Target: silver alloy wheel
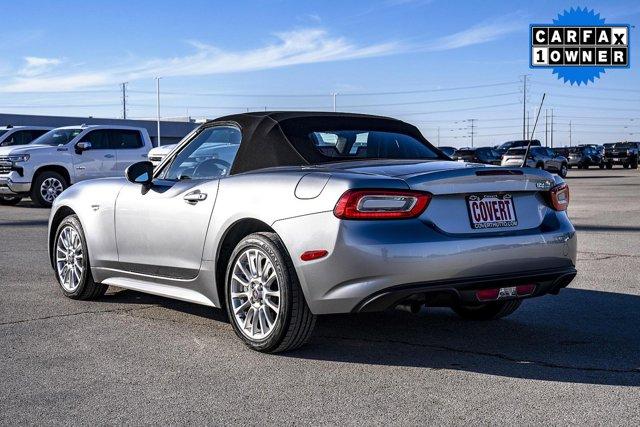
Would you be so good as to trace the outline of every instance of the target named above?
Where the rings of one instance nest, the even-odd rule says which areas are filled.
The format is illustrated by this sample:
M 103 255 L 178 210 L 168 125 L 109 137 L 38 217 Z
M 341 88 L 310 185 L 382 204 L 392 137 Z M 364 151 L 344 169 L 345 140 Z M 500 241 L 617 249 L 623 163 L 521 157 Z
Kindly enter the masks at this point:
M 56 178 L 50 177 L 45 179 L 42 183 L 40 187 L 40 193 L 44 200 L 49 203 L 53 203 L 55 199 L 64 189 L 62 182 Z
M 265 338 L 271 334 L 280 315 L 281 299 L 280 289 L 275 269 L 271 261 L 261 249 L 250 248 L 241 253 L 234 265 L 230 282 L 230 294 L 234 320 L 244 335 L 253 340 Z
M 60 231 L 56 244 L 56 266 L 61 285 L 67 292 L 73 292 L 78 288 L 84 269 L 83 265 L 84 257 L 81 239 L 77 231 L 72 226 L 68 225 Z

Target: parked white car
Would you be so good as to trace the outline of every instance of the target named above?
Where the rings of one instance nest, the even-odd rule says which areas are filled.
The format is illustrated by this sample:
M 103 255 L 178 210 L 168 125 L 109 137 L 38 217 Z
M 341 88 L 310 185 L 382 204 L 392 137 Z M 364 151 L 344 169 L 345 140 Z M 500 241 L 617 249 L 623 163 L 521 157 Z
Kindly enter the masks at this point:
M 82 125 L 57 128 L 51 130 L 29 144 L 20 146 L 0 147 L 0 204 L 17 204 L 22 197 L 29 196 L 37 206 L 48 207 L 63 190 L 76 182 L 88 179 L 116 176 L 121 176 L 129 165 L 146 159 L 152 144 L 146 129 L 137 127 L 102 125 Z
M 8 125 L 0 127 L 0 147 L 7 146 L 26 145 L 52 129 L 51 127 L 33 126 L 14 126 Z
M 165 156 L 169 154 L 178 144 L 168 144 L 170 145 L 165 145 L 153 148 L 149 151 L 148 156 L 148 160 L 151 161 L 154 166 L 158 166 Z

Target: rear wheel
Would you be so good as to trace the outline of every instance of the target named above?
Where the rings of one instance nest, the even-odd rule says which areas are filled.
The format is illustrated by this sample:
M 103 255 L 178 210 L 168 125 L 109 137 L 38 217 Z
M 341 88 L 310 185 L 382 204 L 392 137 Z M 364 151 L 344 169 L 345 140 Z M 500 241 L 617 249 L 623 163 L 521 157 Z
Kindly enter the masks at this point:
M 602 163 L 600 163 L 599 166 L 600 169 L 604 169 L 605 165 Z
M 70 215 L 61 222 L 56 232 L 52 253 L 56 276 L 62 291 L 64 295 L 72 299 L 87 300 L 96 298 L 103 295 L 106 291 L 108 286 L 94 281 L 91 273 L 85 236 L 77 215 Z
M 637 169 L 638 167 L 638 159 L 636 159 L 631 162 L 631 168 L 633 169 Z
M 505 317 L 513 313 L 521 304 L 521 300 L 511 300 L 507 301 L 497 301 L 479 305 L 467 306 L 463 305 L 452 307 L 453 311 L 461 317 L 468 320 L 491 320 Z
M 0 196 L 0 205 L 5 205 L 14 206 L 18 204 L 23 199 L 19 196 Z
M 275 353 L 294 349 L 303 345 L 309 339 L 317 318 L 311 312 L 307 305 L 294 268 L 283 243 L 276 233 L 253 233 L 244 238 L 236 247 L 230 258 L 226 274 L 225 295 L 227 312 L 235 333 L 252 349 L 263 352 Z
M 33 182 L 31 192 L 31 198 L 35 205 L 41 207 L 50 207 L 53 203 L 53 202 L 69 185 L 62 175 L 53 171 L 45 171 L 38 174 Z
M 628 169 L 629 168 L 629 164 L 628 163 L 624 163 L 626 164 L 623 164 L 623 168 Z
M 607 169 L 611 169 L 613 168 L 613 164 L 609 163 L 607 163 L 606 166 Z

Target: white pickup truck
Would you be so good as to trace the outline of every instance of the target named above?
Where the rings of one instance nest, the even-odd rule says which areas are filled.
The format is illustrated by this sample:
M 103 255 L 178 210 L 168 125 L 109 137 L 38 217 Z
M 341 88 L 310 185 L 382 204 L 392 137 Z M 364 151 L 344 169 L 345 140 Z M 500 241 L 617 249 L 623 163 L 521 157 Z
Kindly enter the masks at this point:
M 99 125 L 83 125 L 57 128 L 46 133 L 29 144 L 18 146 L 0 147 L 0 204 L 17 204 L 24 196 L 30 196 L 35 205 L 48 208 L 60 193 L 69 186 L 78 181 L 89 179 L 114 176 L 123 176 L 125 169 L 131 164 L 145 159 L 152 146 L 147 130 L 143 128 L 123 126 Z

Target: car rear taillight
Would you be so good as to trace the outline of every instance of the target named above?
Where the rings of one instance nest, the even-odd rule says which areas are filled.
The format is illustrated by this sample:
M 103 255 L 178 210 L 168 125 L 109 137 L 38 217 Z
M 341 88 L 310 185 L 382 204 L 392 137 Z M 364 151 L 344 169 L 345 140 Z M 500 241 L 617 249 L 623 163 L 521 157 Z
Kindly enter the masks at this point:
M 570 199 L 570 195 L 569 188 L 567 184 L 563 183 L 556 186 L 550 189 L 550 202 L 552 207 L 557 211 L 565 211 L 568 207 Z
M 403 219 L 414 218 L 418 216 L 425 210 L 431 199 L 431 195 L 427 193 L 405 190 L 369 190 L 348 190 L 339 199 L 334 209 L 334 215 L 341 219 Z

